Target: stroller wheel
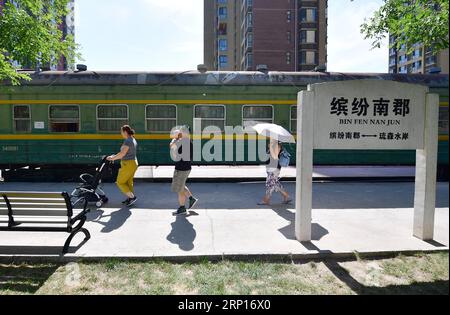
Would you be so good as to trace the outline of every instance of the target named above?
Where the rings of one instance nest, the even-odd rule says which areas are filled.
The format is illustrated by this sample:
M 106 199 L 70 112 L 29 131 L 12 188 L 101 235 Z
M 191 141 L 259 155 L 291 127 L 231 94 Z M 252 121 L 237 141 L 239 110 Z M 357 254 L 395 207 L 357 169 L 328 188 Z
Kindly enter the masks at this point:
M 103 202 L 101 201 L 97 201 L 96 203 L 96 207 L 100 208 L 103 204 Z
M 106 196 L 102 196 L 101 199 L 103 203 L 107 203 L 109 200 Z

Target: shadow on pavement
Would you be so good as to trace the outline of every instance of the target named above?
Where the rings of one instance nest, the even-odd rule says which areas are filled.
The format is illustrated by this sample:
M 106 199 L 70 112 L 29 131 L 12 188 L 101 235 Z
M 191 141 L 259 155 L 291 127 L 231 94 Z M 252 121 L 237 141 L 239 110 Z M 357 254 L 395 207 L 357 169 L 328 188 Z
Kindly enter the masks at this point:
M 88 217 L 88 221 L 93 222 L 100 224 L 104 226 L 101 231 L 103 233 L 109 233 L 122 227 L 132 214 L 130 208 L 124 207 L 119 210 L 115 211 L 110 214 L 106 215 L 104 210 L 98 209 L 89 213 Z M 110 219 L 107 221 L 103 221 L 103 219 L 108 218 Z
M 295 231 L 295 214 L 287 208 L 282 206 L 281 206 L 271 208 L 278 215 L 290 223 L 289 225 L 284 227 L 278 230 L 288 239 L 291 240 L 296 240 Z M 327 229 L 316 223 L 312 223 L 312 240 L 319 241 L 321 238 L 330 233 Z
M 198 215 L 196 212 L 190 211 L 189 215 L 185 216 L 176 216 L 174 221 L 171 225 L 172 229 L 170 233 L 166 239 L 172 243 L 178 245 L 179 249 L 186 251 L 192 251 L 194 248 L 194 241 L 197 235 L 196 231 L 194 228 L 193 224 L 188 221 L 188 217 Z
M 18 255 L 43 256 L 53 256 L 57 255 L 63 257 L 62 251 L 63 251 L 64 240 L 61 240 L 61 246 L 43 246 L 39 245 L 29 246 L 20 246 L 14 245 L 4 246 L 0 246 L 0 255 Z M 84 234 L 76 235 L 70 244 L 79 244 L 76 246 L 70 246 L 68 250 L 68 254 L 73 254 L 77 252 L 81 247 L 90 240 L 83 240 Z M 67 236 L 64 237 L 67 238 Z
M 438 248 L 441 247 L 447 247 L 447 245 L 441 243 L 434 240 L 430 240 L 426 241 L 423 241 L 433 246 Z

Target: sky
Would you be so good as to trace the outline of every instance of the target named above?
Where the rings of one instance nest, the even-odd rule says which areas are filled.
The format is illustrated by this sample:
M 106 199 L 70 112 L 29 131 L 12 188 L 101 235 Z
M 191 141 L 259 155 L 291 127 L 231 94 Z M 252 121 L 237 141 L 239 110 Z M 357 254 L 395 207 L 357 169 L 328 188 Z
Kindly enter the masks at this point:
M 203 63 L 203 0 L 76 0 L 75 10 L 76 40 L 84 60 L 79 62 L 86 64 L 89 69 L 97 71 L 184 71 L 196 69 L 197 65 Z M 381 49 L 371 50 L 370 40 L 364 40 L 360 30 L 360 26 L 365 17 L 369 17 L 382 4 L 382 0 L 329 0 L 328 20 L 328 70 L 334 72 L 388 72 L 388 54 L 387 41 Z

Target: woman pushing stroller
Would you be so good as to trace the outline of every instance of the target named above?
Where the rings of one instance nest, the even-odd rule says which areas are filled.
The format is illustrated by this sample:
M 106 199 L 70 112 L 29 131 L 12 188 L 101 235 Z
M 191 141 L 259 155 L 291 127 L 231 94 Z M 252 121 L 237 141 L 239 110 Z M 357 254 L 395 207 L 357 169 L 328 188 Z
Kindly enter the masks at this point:
M 108 161 L 112 161 L 121 160 L 121 167 L 119 171 L 116 183 L 118 187 L 127 198 L 127 199 L 121 203 L 129 207 L 135 204 L 137 200 L 137 198 L 134 192 L 134 176 L 136 172 L 138 167 L 137 154 L 137 142 L 135 138 L 134 139 L 135 132 L 130 126 L 124 125 L 121 129 L 121 136 L 125 139 L 123 144 L 119 153 L 112 155 L 107 158 Z

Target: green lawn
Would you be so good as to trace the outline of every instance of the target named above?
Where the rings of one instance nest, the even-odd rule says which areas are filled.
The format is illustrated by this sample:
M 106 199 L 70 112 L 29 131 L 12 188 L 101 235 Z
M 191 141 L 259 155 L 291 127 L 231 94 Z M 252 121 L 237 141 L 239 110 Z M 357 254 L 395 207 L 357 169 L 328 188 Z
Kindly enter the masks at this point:
M 111 260 L 100 263 L 85 262 L 65 264 L 40 264 L 0 265 L 0 294 L 234 294 L 238 295 L 259 294 L 449 294 L 449 254 L 445 253 L 421 254 L 380 259 L 329 260 L 283 263 L 222 261 L 218 263 L 203 262 L 197 263 L 176 264 L 165 262 L 138 262 Z

